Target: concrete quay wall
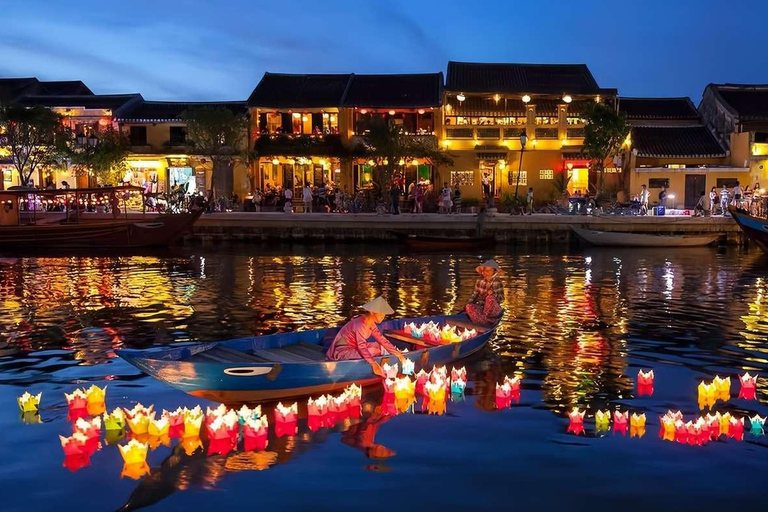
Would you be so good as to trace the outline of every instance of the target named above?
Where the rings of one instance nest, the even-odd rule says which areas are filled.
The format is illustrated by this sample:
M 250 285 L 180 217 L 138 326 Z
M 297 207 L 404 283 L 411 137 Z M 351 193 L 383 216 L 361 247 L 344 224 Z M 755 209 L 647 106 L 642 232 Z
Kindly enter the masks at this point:
M 233 212 L 203 215 L 197 222 L 192 233 L 185 240 L 209 243 L 224 241 L 258 241 L 276 239 L 287 241 L 344 240 L 394 240 L 393 231 L 432 236 L 475 236 L 478 216 L 474 214 L 402 214 L 397 216 L 386 214 L 335 214 L 315 213 L 311 214 L 272 212 Z M 483 236 L 494 236 L 499 242 L 518 243 L 570 243 L 577 239 L 570 226 L 580 226 L 595 230 L 674 235 L 685 234 L 721 234 L 723 243 L 744 244 L 743 233 L 732 218 L 652 217 L 544 215 L 516 216 L 505 214 L 487 215 L 483 223 Z

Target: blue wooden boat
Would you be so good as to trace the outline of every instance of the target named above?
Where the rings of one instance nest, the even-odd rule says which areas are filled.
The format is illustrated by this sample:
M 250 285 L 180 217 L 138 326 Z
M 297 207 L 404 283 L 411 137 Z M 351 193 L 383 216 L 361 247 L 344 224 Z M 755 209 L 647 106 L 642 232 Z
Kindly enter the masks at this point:
M 334 328 L 293 332 L 207 343 L 179 344 L 142 350 L 126 349 L 116 351 L 120 357 L 155 378 L 192 395 L 224 403 L 242 403 L 282 399 L 340 390 L 352 383 L 360 385 L 374 384 L 380 380 L 372 371 L 370 365 L 363 360 L 326 361 L 326 350 L 340 328 Z M 408 349 L 405 357 L 414 362 L 416 371 L 430 369 L 434 365 L 445 365 L 468 356 L 482 348 L 494 332 L 498 324 L 485 327 L 472 325 L 465 314 L 388 320 L 379 325 L 380 331 L 400 349 Z M 476 329 L 478 335 L 458 343 L 438 344 L 406 336 L 402 331 L 406 322 L 422 323 L 431 321 Z M 397 362 L 395 358 L 384 356 L 376 358 L 378 364 Z

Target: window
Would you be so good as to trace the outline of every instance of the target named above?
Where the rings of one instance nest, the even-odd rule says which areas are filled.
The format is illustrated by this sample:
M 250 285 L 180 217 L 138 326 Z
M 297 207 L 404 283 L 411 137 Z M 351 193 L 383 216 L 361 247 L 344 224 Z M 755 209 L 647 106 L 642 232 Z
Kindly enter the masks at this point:
M 475 171 L 471 170 L 466 170 L 462 171 L 451 171 L 451 180 L 450 184 L 454 185 L 465 186 L 473 186 L 474 184 Z
M 567 131 L 567 138 L 571 139 L 576 138 L 584 138 L 585 134 L 585 132 L 584 128 L 568 128 Z
M 716 183 L 717 181 L 717 185 L 716 185 L 718 189 L 723 187 L 724 185 L 729 188 L 735 187 L 739 182 L 740 181 L 736 178 L 717 178 Z
M 537 128 L 535 131 L 535 135 L 537 139 L 558 139 L 558 128 Z
M 518 128 L 505 128 L 503 131 L 504 138 L 507 139 L 517 139 L 521 136 L 524 129 Z
M 539 179 L 544 180 L 552 180 L 554 177 L 554 173 L 553 169 L 541 169 L 539 172 Z
M 686 165 L 684 164 L 667 164 L 665 167 L 669 169 L 682 169 L 686 168 Z
M 605 167 L 604 169 L 604 173 L 607 174 L 619 174 L 621 171 L 621 169 L 617 167 Z
M 129 136 L 130 144 L 133 146 L 142 146 L 147 145 L 147 130 L 146 126 L 131 126 Z
M 178 146 L 186 144 L 186 127 L 181 127 L 171 126 L 169 136 L 170 146 Z
M 498 128 L 477 128 L 477 135 L 478 139 L 498 139 L 500 136 L 500 132 Z
M 446 134 L 447 138 L 473 138 L 473 128 L 446 128 Z
M 669 188 L 669 178 L 650 178 L 648 181 L 648 188 L 663 188 L 661 187 Z
M 508 185 L 517 185 L 517 179 L 518 171 L 508 171 Z M 523 185 L 527 186 L 527 171 L 521 171 L 520 176 L 519 185 Z

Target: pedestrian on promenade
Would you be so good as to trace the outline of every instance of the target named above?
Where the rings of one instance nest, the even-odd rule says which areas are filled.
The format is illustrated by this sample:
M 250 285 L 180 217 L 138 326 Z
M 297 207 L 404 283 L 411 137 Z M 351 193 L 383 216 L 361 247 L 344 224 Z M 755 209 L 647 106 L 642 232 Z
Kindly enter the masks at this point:
M 703 190 L 697 203 L 694 208 L 694 212 L 693 217 L 702 217 L 706 215 L 706 203 L 707 199 L 706 194 Z
M 667 194 L 666 187 L 662 186 L 658 196 L 659 204 L 660 207 L 666 208 L 666 202 Z
M 423 186 L 419 184 L 415 187 L 414 192 L 414 200 L 415 202 L 414 213 L 423 213 L 424 194 L 424 190 Z
M 444 182 L 444 186 L 441 191 L 440 213 L 450 214 L 452 206 L 451 195 L 451 190 L 447 182 Z
M 716 210 L 718 199 L 718 194 L 715 186 L 713 186 L 710 191 L 709 195 L 710 207 L 710 216 L 715 216 Z
M 499 265 L 493 260 L 489 260 L 475 268 L 482 278 L 477 280 L 473 293 L 465 307 L 465 311 L 473 323 L 478 324 L 492 324 L 498 320 L 502 313 L 502 307 L 505 297 L 503 285 L 499 277 L 501 271 Z
M 304 206 L 304 213 L 312 213 L 312 205 L 313 199 L 312 194 L 312 190 L 308 182 L 303 189 L 302 197 Z
M 720 192 L 720 204 L 722 212 L 722 217 L 726 215 L 728 209 L 729 197 L 729 192 L 727 187 L 725 183 L 724 183 Z
M 738 180 L 732 191 L 733 198 L 732 203 L 736 208 L 740 208 L 742 200 L 744 193 L 742 188 Z
M 527 211 L 528 215 L 532 215 L 533 211 L 534 194 L 533 187 L 529 187 L 526 199 L 527 201 Z
M 400 195 L 401 191 L 397 182 L 397 181 L 393 180 L 390 190 L 390 194 L 392 213 L 394 215 L 399 215 L 400 211 L 399 210 L 399 205 Z
M 283 208 L 285 213 L 292 213 L 292 202 L 293 194 L 292 190 L 288 187 L 284 189 L 284 193 L 285 203 Z
M 459 184 L 457 183 L 454 187 L 454 195 L 453 202 L 456 214 L 457 213 L 461 213 L 461 192 L 459 188 Z
M 490 196 L 490 181 L 489 177 L 487 173 L 483 173 L 482 180 L 482 186 L 484 199 L 487 201 Z
M 640 193 L 639 198 L 641 206 L 641 214 L 646 215 L 648 211 L 649 201 L 650 197 L 650 193 L 646 185 L 643 183 Z
M 260 212 L 263 199 L 260 189 L 256 188 L 254 191 L 252 199 L 254 210 L 256 212 Z

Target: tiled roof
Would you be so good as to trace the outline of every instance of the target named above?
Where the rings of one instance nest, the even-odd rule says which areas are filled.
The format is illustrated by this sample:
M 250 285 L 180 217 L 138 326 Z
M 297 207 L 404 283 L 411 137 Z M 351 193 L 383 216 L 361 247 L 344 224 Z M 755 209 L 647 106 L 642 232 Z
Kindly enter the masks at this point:
M 13 102 L 26 95 L 38 95 L 42 96 L 55 95 L 93 95 L 93 92 L 81 81 L 40 81 L 36 78 L 31 77 L 27 78 L 14 78 L 0 79 L 0 102 Z
M 738 116 L 741 121 L 758 120 L 768 120 L 768 85 L 710 84 L 715 90 L 725 107 Z
M 249 107 L 284 108 L 312 108 L 335 107 L 341 106 L 352 75 L 345 74 L 306 75 L 265 73 L 263 77 L 246 102 Z
M 35 94 L 58 95 L 93 95 L 93 92 L 81 81 L 41 81 L 40 84 L 44 90 L 44 94 L 39 92 Z
M 17 102 L 23 105 L 39 105 L 51 108 L 56 107 L 82 108 L 89 109 L 109 109 L 115 111 L 126 105 L 130 102 L 139 102 L 142 98 L 140 94 L 125 94 L 123 95 L 69 95 L 47 96 L 39 95 L 22 97 Z
M 396 108 L 439 107 L 442 103 L 443 73 L 418 74 L 364 75 L 352 75 L 351 82 L 343 101 L 344 107 Z
M 619 99 L 619 110 L 626 114 L 627 120 L 678 120 L 699 121 L 699 114 L 689 97 L 663 98 L 635 98 L 623 97 Z
M 39 83 L 37 79 L 33 77 L 29 78 L 12 78 L 0 79 L 0 103 L 8 103 L 13 101 L 23 94 L 29 89 L 38 85 Z
M 615 93 L 614 89 L 601 89 L 585 64 L 515 64 L 493 63 L 468 63 L 451 61 L 448 65 L 445 89 L 450 91 L 465 92 L 550 94 L 588 94 Z
M 726 152 L 706 126 L 696 125 L 694 126 L 640 126 L 632 128 L 631 139 L 633 148 L 639 157 L 683 157 L 688 158 L 692 157 L 709 158 L 722 157 L 727 156 Z
M 206 107 L 231 109 L 235 114 L 245 114 L 247 110 L 245 101 L 215 102 L 173 102 L 151 101 L 143 101 L 137 103 L 129 108 L 124 110 L 119 117 L 118 121 L 151 122 L 166 122 L 180 119 L 181 114 L 186 110 L 190 108 L 201 108 Z

